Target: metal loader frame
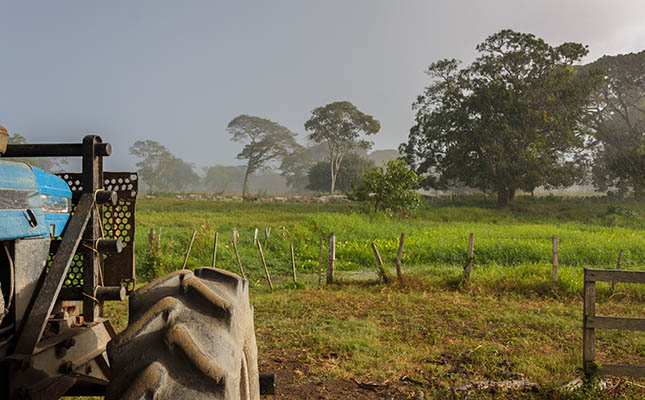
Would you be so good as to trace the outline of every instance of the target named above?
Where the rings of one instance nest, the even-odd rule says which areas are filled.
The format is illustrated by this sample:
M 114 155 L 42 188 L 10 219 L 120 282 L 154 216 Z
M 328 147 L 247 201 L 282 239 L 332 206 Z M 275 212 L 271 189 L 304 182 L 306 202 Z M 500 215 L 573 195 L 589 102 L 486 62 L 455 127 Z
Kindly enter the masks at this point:
M 16 312 L 16 335 L 3 355 L 0 351 L 0 362 L 4 359 L 4 368 L 0 368 L 1 380 L 7 382 L 9 399 L 50 399 L 65 395 L 102 395 L 110 378 L 110 370 L 105 351 L 106 344 L 115 334 L 108 320 L 102 317 L 104 300 L 124 300 L 126 294 L 134 290 L 134 217 L 138 178 L 133 173 L 108 173 L 103 171 L 103 157 L 111 155 L 111 146 L 96 135 L 87 135 L 82 143 L 9 145 L 3 157 L 82 157 L 82 172 L 78 174 L 58 174 L 69 183 L 72 194 L 73 213 L 61 238 L 51 238 L 50 255 L 46 264 L 41 260 L 34 260 L 31 265 L 40 264 L 32 290 L 28 295 L 31 300 L 23 313 Z M 31 241 L 24 239 L 14 246 L 14 258 L 20 250 L 18 246 Z M 73 315 L 78 309 L 82 302 L 82 317 Z

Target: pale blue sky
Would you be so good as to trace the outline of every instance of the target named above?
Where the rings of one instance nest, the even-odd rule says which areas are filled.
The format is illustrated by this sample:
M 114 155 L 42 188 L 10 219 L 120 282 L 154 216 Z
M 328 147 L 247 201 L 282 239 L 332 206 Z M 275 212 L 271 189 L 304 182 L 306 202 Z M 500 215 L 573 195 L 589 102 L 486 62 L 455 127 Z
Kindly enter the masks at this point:
M 381 121 L 383 131 L 375 137 L 375 149 L 396 148 L 407 136 L 413 117 L 410 105 L 428 82 L 423 71 L 433 60 L 456 57 L 469 62 L 475 55 L 474 47 L 492 33 L 504 28 L 534 33 L 555 45 L 565 41 L 578 41 L 590 46 L 589 61 L 601 56 L 645 49 L 645 4 L 642 0 L 609 2 L 593 0 L 407 1 L 348 0 L 342 1 L 85 1 L 0 1 L 0 123 L 11 132 L 21 132 L 30 142 L 79 141 L 84 134 L 96 131 L 113 144 L 114 153 L 107 165 L 113 169 L 133 168 L 127 150 L 135 140 L 150 139 L 159 141 L 180 157 L 197 165 L 240 164 L 234 158 L 242 146 L 231 142 L 225 129 L 229 120 L 242 113 L 258 115 L 283 124 L 304 137 L 303 125 L 314 107 L 338 100 L 348 100 Z

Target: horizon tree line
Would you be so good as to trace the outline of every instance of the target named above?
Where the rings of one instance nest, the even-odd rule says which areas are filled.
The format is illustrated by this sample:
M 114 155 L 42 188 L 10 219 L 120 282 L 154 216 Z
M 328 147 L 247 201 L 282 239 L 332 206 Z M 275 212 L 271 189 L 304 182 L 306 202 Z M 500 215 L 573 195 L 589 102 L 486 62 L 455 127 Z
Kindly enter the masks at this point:
M 496 194 L 499 206 L 511 205 L 518 191 L 532 193 L 537 187 L 560 188 L 588 182 L 601 191 L 613 190 L 645 199 L 645 52 L 603 57 L 586 65 L 578 64 L 589 51 L 583 44 L 570 42 L 552 46 L 534 35 L 505 29 L 491 35 L 475 48 L 479 55 L 471 64 L 464 66 L 456 59 L 436 60 L 426 71 L 431 81 L 412 105 L 416 115 L 407 140 L 398 147 L 407 165 L 421 177 L 421 186 L 426 189 L 448 190 L 466 187 Z M 366 139 L 380 131 L 380 122 L 348 101 L 337 101 L 314 109 L 304 125 L 307 143 L 298 143 L 296 134 L 277 122 L 257 116 L 241 114 L 229 122 L 226 129 L 233 141 L 244 145 L 236 159 L 246 162 L 244 166 L 210 166 L 197 173 L 194 165 L 175 156 L 161 143 L 151 140 L 137 141 L 130 148 L 143 182 L 152 190 L 185 190 L 205 186 L 209 189 L 241 187 L 243 197 L 249 197 L 249 183 L 255 174 L 268 170 L 277 170 L 292 190 L 348 191 L 373 164 L 365 158 L 373 143 Z M 13 143 L 26 143 L 23 135 L 15 134 L 9 138 Z M 41 167 L 53 170 L 62 166 L 65 159 Z M 41 160 L 26 160 L 36 164 Z

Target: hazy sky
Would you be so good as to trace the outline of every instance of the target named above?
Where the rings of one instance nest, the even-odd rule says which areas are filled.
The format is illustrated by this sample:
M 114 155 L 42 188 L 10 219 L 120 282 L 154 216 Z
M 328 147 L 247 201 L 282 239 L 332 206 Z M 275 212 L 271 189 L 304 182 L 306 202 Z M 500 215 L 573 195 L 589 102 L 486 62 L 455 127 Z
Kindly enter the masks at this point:
M 554 45 L 567 41 L 582 42 L 590 47 L 589 62 L 603 55 L 639 51 L 645 48 L 645 0 L 605 1 L 593 0 L 407 1 L 403 0 L 285 1 L 16 1 L 0 0 L 0 121 L 11 133 L 20 132 L 31 142 L 80 141 L 84 133 L 98 133 L 113 146 L 114 154 L 106 164 L 113 169 L 134 168 L 127 151 L 135 140 L 153 139 L 163 143 L 176 155 L 199 166 L 241 163 L 234 159 L 242 145 L 230 142 L 225 125 L 238 114 L 253 114 L 279 122 L 305 138 L 303 125 L 313 108 L 337 100 L 348 100 L 380 121 L 383 129 L 374 139 L 376 149 L 395 148 L 405 140 L 413 119 L 411 104 L 429 81 L 423 71 L 435 60 L 454 57 L 469 62 L 475 57 L 474 47 L 492 33 L 504 28 L 533 33 Z

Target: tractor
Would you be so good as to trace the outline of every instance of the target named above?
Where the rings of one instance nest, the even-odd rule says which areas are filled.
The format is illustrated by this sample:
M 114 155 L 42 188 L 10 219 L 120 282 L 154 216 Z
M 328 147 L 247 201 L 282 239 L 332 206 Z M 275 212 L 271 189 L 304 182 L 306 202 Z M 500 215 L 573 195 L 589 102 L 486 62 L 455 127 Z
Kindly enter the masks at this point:
M 57 399 L 62 396 L 103 396 L 107 399 L 260 399 L 260 385 L 252 310 L 248 296 L 248 282 L 233 273 L 214 268 L 182 269 L 137 288 L 135 278 L 135 212 L 139 178 L 136 173 L 103 172 L 103 158 L 111 155 L 111 146 L 96 135 L 85 136 L 81 143 L 33 144 L 7 144 L 8 132 L 0 126 L 0 399 Z M 53 174 L 21 161 L 33 157 L 81 157 L 82 172 Z M 129 300 L 128 327 L 118 334 L 103 313 L 106 301 L 124 301 Z M 263 375 L 263 392 L 271 393 L 275 384 L 273 374 Z

